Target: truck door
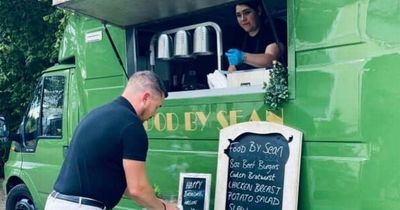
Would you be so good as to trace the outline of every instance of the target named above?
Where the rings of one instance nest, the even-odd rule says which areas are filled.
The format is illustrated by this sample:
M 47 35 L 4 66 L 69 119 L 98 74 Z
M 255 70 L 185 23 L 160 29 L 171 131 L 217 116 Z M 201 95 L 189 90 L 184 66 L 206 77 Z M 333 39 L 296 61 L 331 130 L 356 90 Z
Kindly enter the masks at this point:
M 22 176 L 32 195 L 37 207 L 43 207 L 45 200 L 52 188 L 64 158 L 64 154 L 68 145 L 68 139 L 66 130 L 67 126 L 67 117 L 63 117 L 67 110 L 66 102 L 68 74 L 69 70 L 45 73 L 40 80 L 34 96 L 22 123 L 21 128 L 21 132 L 23 140 L 21 144 L 20 150 L 22 154 Z

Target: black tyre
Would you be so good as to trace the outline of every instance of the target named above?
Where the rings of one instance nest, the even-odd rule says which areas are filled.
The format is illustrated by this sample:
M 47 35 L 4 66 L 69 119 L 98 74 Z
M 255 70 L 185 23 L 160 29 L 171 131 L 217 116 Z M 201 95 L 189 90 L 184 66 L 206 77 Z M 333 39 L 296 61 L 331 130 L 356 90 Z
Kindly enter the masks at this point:
M 21 184 L 17 185 L 11 189 L 7 196 L 6 205 L 6 210 L 36 210 L 32 197 L 28 189 L 25 184 Z

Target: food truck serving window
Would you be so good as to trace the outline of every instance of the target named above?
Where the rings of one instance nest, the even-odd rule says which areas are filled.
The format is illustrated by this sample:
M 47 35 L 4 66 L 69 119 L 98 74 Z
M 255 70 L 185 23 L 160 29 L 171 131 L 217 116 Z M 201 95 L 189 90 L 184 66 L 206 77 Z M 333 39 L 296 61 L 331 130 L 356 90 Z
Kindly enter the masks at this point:
M 136 40 L 137 57 L 136 70 L 152 69 L 162 78 L 171 94 L 169 98 L 180 97 L 200 97 L 214 95 L 221 95 L 247 93 L 262 92 L 263 83 L 269 81 L 269 71 L 265 68 L 255 68 L 250 70 L 240 71 L 233 73 L 227 73 L 229 64 L 227 57 L 223 54 L 228 50 L 237 46 L 234 44 L 244 32 L 239 26 L 235 9 L 235 2 L 201 11 L 172 18 L 162 21 L 133 27 L 137 33 Z M 284 27 L 286 28 L 286 18 L 287 20 L 286 3 L 273 7 L 270 12 L 273 18 L 285 23 Z M 286 43 L 286 35 L 279 38 Z M 268 18 L 264 16 L 263 22 L 268 22 Z M 269 33 L 270 37 L 274 37 L 273 33 Z M 214 24 L 218 26 L 214 28 Z

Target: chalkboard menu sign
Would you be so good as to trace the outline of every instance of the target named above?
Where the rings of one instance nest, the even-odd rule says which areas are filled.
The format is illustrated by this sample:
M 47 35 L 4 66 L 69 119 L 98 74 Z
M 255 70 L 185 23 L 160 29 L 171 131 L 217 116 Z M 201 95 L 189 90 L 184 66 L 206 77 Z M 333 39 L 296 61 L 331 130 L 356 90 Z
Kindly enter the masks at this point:
M 209 208 L 210 187 L 211 183 L 211 174 L 189 173 L 180 173 L 179 196 L 178 201 L 181 210 L 208 210 Z
M 220 210 L 224 209 L 231 210 L 297 210 L 297 200 L 300 160 L 301 148 L 301 133 L 293 129 L 281 125 L 264 122 L 249 122 L 235 125 L 221 130 L 219 150 L 216 197 L 215 202 L 215 210 Z

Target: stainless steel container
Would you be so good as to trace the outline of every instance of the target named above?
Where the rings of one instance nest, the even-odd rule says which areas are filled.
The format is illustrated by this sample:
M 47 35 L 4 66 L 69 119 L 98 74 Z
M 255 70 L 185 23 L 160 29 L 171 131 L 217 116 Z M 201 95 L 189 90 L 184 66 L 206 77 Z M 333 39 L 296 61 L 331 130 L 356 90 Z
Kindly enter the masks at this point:
M 165 34 L 161 34 L 158 39 L 157 52 L 157 57 L 158 59 L 167 60 L 171 59 L 172 45 L 172 39 L 169 35 Z
M 191 57 L 191 50 L 190 35 L 187 31 L 183 30 L 179 30 L 181 31 L 176 32 L 174 42 L 175 47 L 174 56 L 178 58 L 186 58 Z
M 210 50 L 209 32 L 210 30 L 205 26 L 200 26 L 196 28 L 194 32 L 194 48 L 193 53 L 197 55 L 209 55 L 213 53 Z

